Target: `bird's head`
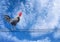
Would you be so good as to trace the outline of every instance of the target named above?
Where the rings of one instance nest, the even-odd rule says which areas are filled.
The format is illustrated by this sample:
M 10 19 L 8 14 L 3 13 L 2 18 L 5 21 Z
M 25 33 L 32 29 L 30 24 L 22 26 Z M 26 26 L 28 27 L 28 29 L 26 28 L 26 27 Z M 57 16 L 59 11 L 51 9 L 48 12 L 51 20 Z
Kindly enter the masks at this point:
M 22 12 L 19 12 L 18 15 L 20 18 L 22 16 Z

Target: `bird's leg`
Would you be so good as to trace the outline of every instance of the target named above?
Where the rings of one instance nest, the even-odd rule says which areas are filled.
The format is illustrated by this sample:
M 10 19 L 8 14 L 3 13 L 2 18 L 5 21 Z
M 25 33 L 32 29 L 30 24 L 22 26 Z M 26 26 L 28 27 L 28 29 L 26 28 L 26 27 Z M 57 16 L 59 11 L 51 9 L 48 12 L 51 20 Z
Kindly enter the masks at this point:
M 16 29 L 16 27 L 14 25 L 12 28 L 12 31 L 15 31 Z
M 16 26 L 13 26 L 13 29 L 16 30 Z

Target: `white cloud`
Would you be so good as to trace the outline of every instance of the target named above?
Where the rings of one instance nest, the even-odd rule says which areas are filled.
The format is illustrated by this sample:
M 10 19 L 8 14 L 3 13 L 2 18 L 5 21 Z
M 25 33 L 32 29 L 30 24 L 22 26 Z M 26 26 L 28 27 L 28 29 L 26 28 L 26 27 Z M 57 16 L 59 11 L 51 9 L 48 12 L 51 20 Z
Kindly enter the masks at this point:
M 55 33 L 54 31 L 53 37 L 56 39 L 60 39 L 60 29 L 58 29 Z
M 17 37 L 13 36 L 8 32 L 0 32 L 0 37 L 2 38 L 6 38 L 4 39 L 10 40 L 16 42 L 20 42 L 20 41 Z
M 53 11 L 54 9 L 53 13 L 56 14 L 57 17 L 57 15 L 60 16 L 60 4 L 59 6 L 60 2 L 59 0 L 55 0 L 54 3 Z M 60 19 L 57 20 L 59 20 L 57 26 L 56 25 L 57 29 L 53 34 L 53 37 L 56 39 L 60 39 Z M 59 18 L 60 18 L 60 17 L 59 16 Z
M 50 42 L 52 41 L 48 38 L 44 38 L 46 39 L 38 40 L 33 41 L 31 40 L 25 40 L 27 39 L 21 41 L 24 42 Z
M 37 40 L 37 42 L 51 42 L 51 41 L 47 36 L 46 38 L 41 40 Z
M 32 3 L 30 2 L 28 3 L 27 4 L 26 2 L 25 7 L 23 3 L 21 3 L 21 7 L 20 5 L 23 15 L 22 13 L 22 16 L 19 23 L 18 23 L 17 27 L 20 29 L 27 29 L 24 27 L 29 26 L 26 24 L 31 23 L 32 23 L 32 22 L 36 15 L 34 15 L 36 14 L 32 12 L 33 10 L 33 3 L 32 5 L 33 1 Z M 26 11 L 27 9 L 29 13 L 27 14 L 26 15 Z M 20 25 L 21 28 L 19 28 Z
M 15 38 L 16 39 L 12 39 L 15 40 L 17 42 L 17 41 L 20 42 L 50 42 L 52 41 L 48 38 L 47 38 L 40 40 L 34 40 L 36 41 L 32 40 L 23 39 L 25 40 L 19 40 Z
M 47 37 L 43 39 L 39 40 L 29 40 L 25 39 L 21 40 L 19 39 L 15 36 L 10 35 L 7 31 L 7 33 L 5 32 L 2 33 L 1 31 L 0 38 L 1 40 L 1 37 L 7 39 L 7 41 L 10 40 L 10 41 L 19 42 L 51 42 L 51 40 Z
M 48 3 L 49 0 L 39 0 L 41 1 L 38 0 L 39 3 L 41 3 L 41 7 L 46 7 Z
M 36 37 L 41 36 L 48 33 L 52 32 L 55 27 L 56 26 L 57 26 L 59 18 L 58 8 L 57 10 L 58 7 L 54 6 L 53 6 L 52 7 L 51 6 L 49 10 L 47 10 L 48 12 L 47 16 L 43 21 L 42 17 L 39 16 L 35 24 L 31 27 L 29 31 L 33 30 L 35 32 L 31 32 L 30 34 L 32 37 Z M 38 31 L 39 32 L 36 31 L 37 29 Z M 53 3 L 54 5 L 54 2 Z M 51 5 L 52 5 L 52 4 L 51 3 Z M 56 8 L 55 9 L 55 7 L 56 7 Z
M 33 31 L 33 32 L 30 32 L 30 34 L 34 38 L 34 37 L 42 36 L 43 35 L 52 32 L 54 28 L 58 24 L 58 20 L 59 18 L 58 16 L 60 12 L 59 11 L 59 2 L 56 1 L 55 3 L 53 3 L 54 5 L 53 7 L 50 7 L 50 9 L 46 11 L 48 11 L 48 14 L 47 16 L 46 19 L 43 20 L 42 17 L 38 16 L 38 19 L 36 20 L 36 23 L 33 24 L 32 27 L 29 29 L 29 31 Z M 16 42 L 50 42 L 50 40 L 46 38 L 47 39 L 37 40 L 37 41 L 26 40 L 25 38 L 24 40 L 21 40 L 16 37 L 16 36 L 12 36 L 11 34 L 8 33 L 5 33 L 5 32 L 2 33 L 1 31 L 1 33 L 0 36 L 2 36 L 4 38 L 6 38 Z M 35 15 L 32 14 L 31 12 L 31 15 L 29 14 L 29 15 L 27 15 L 25 14 L 25 10 L 23 11 L 23 16 L 21 17 L 21 21 L 18 23 L 18 28 L 20 28 L 20 27 L 24 29 L 24 27 L 26 27 L 29 21 L 30 22 L 31 21 L 32 24 L 32 21 L 35 17 L 34 17 Z M 58 31 L 54 33 L 54 38 L 59 38 L 60 34 L 59 31 Z M 42 0 L 41 0 L 41 4 L 43 7 L 46 6 L 47 2 L 46 2 L 47 0 L 44 0 L 44 2 L 42 2 Z M 38 5 L 39 7 L 37 7 L 39 12 L 40 12 L 41 10 L 40 10 L 40 6 L 39 5 L 40 5 L 40 2 L 38 3 L 39 5 Z M 31 2 L 30 4 L 32 8 L 31 9 L 33 8 L 33 6 Z M 36 30 L 38 30 L 37 32 Z M 30 17 L 32 17 L 30 18 Z M 21 26 L 19 27 L 19 26 Z M 57 3 L 56 2 L 57 2 Z M 58 3 L 58 4 L 57 4 Z M 23 6 L 24 7 L 24 6 Z M 28 8 L 29 8 L 29 7 Z M 41 7 L 42 8 L 42 7 Z M 30 10 L 29 10 L 30 11 Z M 38 13 L 37 13 L 38 14 Z M 33 30 L 34 29 L 34 30 Z M 57 34 L 57 35 L 56 35 Z

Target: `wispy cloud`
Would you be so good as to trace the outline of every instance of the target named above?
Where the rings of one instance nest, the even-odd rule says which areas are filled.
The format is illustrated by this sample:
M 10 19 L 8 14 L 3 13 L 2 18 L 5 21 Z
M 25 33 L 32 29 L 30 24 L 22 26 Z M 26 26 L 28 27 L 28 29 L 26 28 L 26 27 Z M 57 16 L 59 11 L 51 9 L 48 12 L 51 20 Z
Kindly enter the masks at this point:
M 55 28 L 55 26 L 57 26 L 58 23 L 58 20 L 59 20 L 59 15 L 57 11 L 59 10 L 57 9 L 59 7 L 53 6 L 54 2 L 51 4 L 52 6 L 50 7 L 50 9 L 47 10 L 48 11 L 46 19 L 42 19 L 42 17 L 41 16 L 38 16 L 38 18 L 35 24 L 34 25 L 32 25 L 32 27 L 30 28 L 30 30 L 33 30 L 34 32 L 32 32 L 30 33 L 32 37 L 38 37 L 38 36 L 41 36 L 48 33 L 53 32 L 53 30 Z M 43 2 L 40 3 L 43 4 Z M 35 31 L 37 30 L 38 32 Z M 56 7 L 55 9 L 54 7 Z M 40 10 L 38 9 L 38 10 Z M 38 30 L 40 30 L 38 31 Z M 45 0 L 46 1 L 46 0 Z M 46 3 L 47 4 L 47 3 Z M 55 4 L 56 4 L 56 3 Z M 48 5 L 47 5 L 48 6 Z M 44 7 L 44 6 L 43 7 Z M 47 8 L 47 7 L 46 7 Z M 43 11 L 43 10 L 42 10 Z M 57 10 L 57 11 L 56 10 Z M 44 14 L 43 15 L 44 15 Z M 39 32 L 40 31 L 40 32 Z
M 59 9 L 60 9 L 60 5 L 59 5 L 60 2 L 59 1 L 54 1 L 54 2 L 52 2 L 52 4 L 49 4 L 49 1 L 48 0 L 33 0 L 33 1 L 30 1 L 31 0 L 27 1 L 27 3 L 25 5 L 22 3 L 22 6 L 20 6 L 20 8 L 22 11 L 23 12 L 23 15 L 22 15 L 20 22 L 17 24 L 17 26 L 19 29 L 25 29 L 25 27 L 28 27 L 29 24 L 31 24 L 30 28 L 29 27 L 30 35 L 32 38 L 36 38 L 36 37 L 42 36 L 42 35 L 46 35 L 46 34 L 53 32 L 53 29 L 55 29 L 55 26 L 57 26 L 58 27 L 57 24 L 58 24 L 59 16 L 60 16 L 59 12 L 60 13 Z M 43 39 L 42 40 L 32 41 L 31 40 L 26 40 L 26 39 L 21 40 L 17 38 L 17 36 L 12 36 L 11 34 L 8 33 L 5 33 L 5 32 L 2 33 L 1 31 L 0 36 L 2 36 L 2 38 L 6 38 L 8 40 L 9 39 L 15 42 L 51 42 L 49 38 Z M 53 34 L 54 38 L 59 38 L 60 34 L 59 31 L 58 31 Z M 46 18 L 44 18 L 43 20 L 42 15 L 44 15 L 45 16 L 44 14 L 45 14 L 45 13 L 43 13 L 43 12 L 47 11 L 47 13 L 46 13 L 47 15 L 46 15 Z M 45 8 L 49 8 L 47 10 L 43 11 Z M 1 27 L 6 27 L 4 25 L 0 25 Z M 15 14 L 18 9 L 17 10 L 15 10 Z M 60 26 L 59 26 L 60 29 Z M 28 11 L 26 12 L 26 11 Z M 29 12 L 27 13 L 27 12 Z M 14 16 L 14 14 L 13 15 Z M 0 8 L 1 8 L 1 7 Z M 16 8 L 17 8 L 17 7 Z M 35 9 L 35 10 L 34 9 Z M 1 11 L 1 10 L 0 10 Z M 3 12 L 3 11 L 2 11 Z M 43 14 L 42 13 L 43 13 Z M 42 14 L 42 15 L 41 14 Z M 4 23 L 3 23 L 4 24 Z M 8 30 L 8 29 L 7 29 Z M 32 31 L 32 32 L 31 32 Z M 57 35 L 56 35 L 57 34 Z
M 51 41 L 47 36 L 45 39 L 39 40 L 34 41 L 25 39 L 21 40 L 19 39 L 15 36 L 10 35 L 9 33 L 3 32 L 2 34 L 2 31 L 0 35 L 2 38 L 6 38 L 4 39 L 8 41 L 11 40 L 9 41 L 20 42 L 51 42 Z M 3 39 L 3 41 L 4 41 L 4 40 Z

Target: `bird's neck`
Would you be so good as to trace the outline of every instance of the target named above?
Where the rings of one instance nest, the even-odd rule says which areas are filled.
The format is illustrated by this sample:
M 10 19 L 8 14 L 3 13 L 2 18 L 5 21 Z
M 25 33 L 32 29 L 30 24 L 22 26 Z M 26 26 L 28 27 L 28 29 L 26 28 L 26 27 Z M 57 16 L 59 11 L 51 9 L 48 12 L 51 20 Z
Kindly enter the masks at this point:
M 20 20 L 20 17 L 17 17 L 18 21 Z

